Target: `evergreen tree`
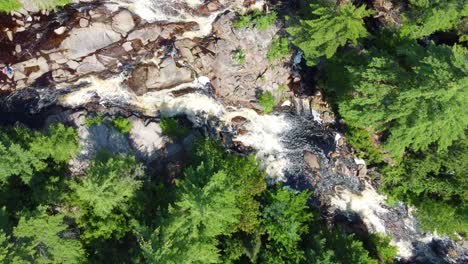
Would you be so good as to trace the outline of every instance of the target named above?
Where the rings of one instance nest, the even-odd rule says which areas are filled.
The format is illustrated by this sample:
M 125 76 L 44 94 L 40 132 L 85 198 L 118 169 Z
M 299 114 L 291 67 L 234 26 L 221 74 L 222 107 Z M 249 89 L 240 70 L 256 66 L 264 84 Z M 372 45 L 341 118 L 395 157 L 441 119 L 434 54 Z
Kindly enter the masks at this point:
M 468 6 L 464 0 L 409 0 L 411 9 L 403 13 L 402 18 L 403 26 L 401 29 L 401 35 L 404 37 L 408 37 L 418 39 L 439 31 L 447 31 L 453 29 L 462 21 L 461 18 L 468 16 Z
M 177 184 L 179 191 L 178 200 L 169 211 L 169 215 L 162 225 L 154 231 L 149 240 L 142 243 L 142 247 L 145 253 L 145 257 L 149 263 L 214 263 L 219 262 L 219 252 L 216 237 L 225 234 L 232 233 L 239 222 L 240 210 L 237 206 L 235 192 L 228 184 L 227 174 L 221 171 L 210 176 L 211 168 L 202 164 L 195 168 L 188 168 L 185 172 L 185 179 Z
M 318 5 L 310 5 L 314 9 L 312 13 L 317 18 L 300 20 L 297 24 L 287 28 L 287 32 L 294 37 L 293 44 L 300 48 L 304 53 L 308 65 L 313 66 L 317 64 L 322 56 L 326 56 L 326 58 L 331 58 L 340 46 L 346 45 L 347 43 L 356 44 L 358 39 L 368 36 L 367 30 L 364 25 L 363 18 L 372 14 L 373 12 L 365 9 L 364 5 L 357 9 L 351 2 L 337 6 L 326 5 L 322 6 Z
M 34 174 L 45 170 L 49 167 L 47 163 L 50 158 L 55 163 L 59 165 L 63 165 L 78 152 L 78 144 L 76 131 L 71 128 L 67 128 L 62 124 L 51 125 L 47 133 L 34 132 L 29 129 L 21 127 L 17 127 L 10 129 L 3 129 L 0 132 L 0 154 L 2 157 L 0 160 L 0 181 L 4 182 L 11 176 L 19 176 L 25 184 L 29 184 Z
M 267 237 L 267 242 L 261 252 L 261 257 L 263 263 L 298 263 L 304 259 L 304 252 L 298 247 L 302 237 L 308 230 L 307 222 L 311 219 L 312 215 L 308 210 L 306 203 L 310 196 L 309 192 L 303 192 L 296 195 L 293 190 L 289 190 L 286 188 L 278 188 L 268 194 L 268 202 L 263 211 L 264 226 Z
M 141 166 L 133 156 L 120 156 L 112 157 L 104 154 L 92 162 L 85 176 L 70 185 L 73 192 L 70 198 L 71 204 L 78 206 L 79 210 L 76 214 L 77 222 L 80 227 L 84 228 L 83 239 L 88 242 L 93 239 L 102 238 L 106 239 L 113 235 L 118 238 L 123 236 L 130 229 L 129 224 L 128 207 L 129 201 L 135 196 L 135 192 L 141 187 L 141 181 L 137 179 L 143 175 L 143 171 Z
M 385 132 L 389 134 L 385 141 L 385 148 L 396 158 L 400 158 L 407 147 L 413 151 L 426 150 L 434 143 L 439 151 L 447 149 L 454 141 L 464 136 L 468 123 L 468 113 L 465 109 L 465 105 L 468 100 L 468 68 L 466 62 L 467 50 L 457 46 L 452 47 L 431 45 L 425 49 L 416 44 L 403 46 L 398 49 L 398 61 L 384 53 L 371 58 L 368 64 L 348 68 L 352 75 L 352 80 L 355 91 L 350 100 L 343 100 L 339 105 L 340 112 L 348 123 L 358 126 L 371 128 L 375 132 L 380 133 Z
M 64 223 L 64 216 L 59 214 L 55 215 L 49 215 L 46 211 L 46 207 L 40 206 L 36 211 L 22 215 L 17 226 L 13 230 L 13 237 L 14 243 L 7 246 L 3 251 L 8 253 L 2 256 L 10 263 L 85 263 L 85 253 L 80 243 L 76 238 L 76 234 L 69 229 L 67 224 Z M 5 245 L 5 235 L 1 233 L 0 238 Z

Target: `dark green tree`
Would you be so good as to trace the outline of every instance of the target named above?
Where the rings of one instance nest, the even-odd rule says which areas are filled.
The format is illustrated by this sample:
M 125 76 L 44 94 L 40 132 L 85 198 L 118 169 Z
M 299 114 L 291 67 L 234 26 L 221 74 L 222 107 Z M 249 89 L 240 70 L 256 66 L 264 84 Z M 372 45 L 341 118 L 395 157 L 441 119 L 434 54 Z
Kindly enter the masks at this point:
M 426 150 L 432 145 L 436 145 L 438 152 L 447 149 L 454 141 L 463 137 L 468 124 L 468 113 L 465 109 L 465 105 L 468 99 L 468 68 L 466 62 L 467 50 L 457 46 L 452 47 L 429 45 L 426 49 L 416 44 L 402 46 L 398 50 L 398 60 L 389 55 L 382 53 L 372 57 L 368 64 L 348 68 L 352 75 L 352 85 L 355 90 L 350 100 L 342 100 L 339 104 L 339 111 L 348 123 L 365 128 L 369 128 L 376 133 L 387 133 L 388 135 L 384 140 L 384 148 L 395 158 L 399 159 L 407 148 L 414 151 Z
M 267 204 L 263 210 L 263 217 L 265 232 L 267 236 L 267 240 L 264 247 L 261 251 L 260 259 L 265 263 L 298 263 L 305 259 L 304 251 L 300 249 L 299 245 L 302 236 L 308 232 L 308 227 L 307 223 L 311 220 L 312 216 L 306 203 L 310 197 L 310 193 L 306 192 L 295 194 L 295 190 L 291 190 L 285 188 L 277 188 L 269 193 L 267 199 Z
M 294 37 L 293 44 L 300 48 L 303 52 L 309 66 L 313 66 L 317 64 L 321 57 L 331 58 L 336 52 L 338 48 L 348 43 L 357 44 L 358 39 L 366 37 L 368 34 L 364 24 L 363 18 L 371 15 L 373 12 L 365 9 L 364 5 L 357 8 L 350 2 L 342 5 L 335 6 L 331 4 L 316 5 L 316 4 L 311 5 L 312 13 L 316 18 L 300 20 L 297 24 L 287 28 L 287 32 Z
M 139 179 L 143 174 L 142 166 L 136 160 L 133 156 L 118 156 L 112 157 L 106 154 L 102 154 L 95 159 L 91 164 L 85 175 L 72 182 L 70 186 L 73 191 L 69 199 L 71 204 L 78 207 L 80 209 L 72 214 L 77 218 L 78 225 L 83 229 L 82 239 L 89 242 L 95 239 L 107 239 L 113 236 L 117 238 L 121 237 L 131 229 L 130 224 L 131 216 L 128 215 L 130 200 L 135 196 L 135 192 L 141 187 L 141 182 Z
M 410 7 L 402 16 L 402 20 L 403 26 L 400 31 L 402 36 L 417 39 L 427 36 L 439 31 L 447 31 L 455 28 L 462 21 L 462 17 L 468 17 L 468 6 L 464 0 L 409 0 Z
M 4 233 L 0 235 L 0 242 L 7 246 L 2 251 L 7 254 L 2 255 L 7 263 L 85 263 L 85 253 L 77 237 L 76 233 L 70 230 L 64 219 L 64 215 L 59 214 L 51 215 L 46 211 L 47 207 L 39 206 L 34 212 L 22 214 L 18 224 L 13 230 L 13 243 L 9 244 L 6 241 L 7 237 Z

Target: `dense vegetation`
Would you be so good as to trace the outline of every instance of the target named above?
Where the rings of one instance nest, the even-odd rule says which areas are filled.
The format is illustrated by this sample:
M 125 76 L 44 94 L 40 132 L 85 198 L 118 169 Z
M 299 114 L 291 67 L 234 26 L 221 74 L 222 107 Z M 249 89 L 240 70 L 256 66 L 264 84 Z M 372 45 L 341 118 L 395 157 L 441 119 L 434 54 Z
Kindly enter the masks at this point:
M 312 5 L 299 21 L 292 21 L 287 31 L 294 37 L 292 42 L 303 51 L 308 65 L 313 66 L 319 64 L 316 79 L 347 125 L 346 132 L 349 141 L 355 148 L 358 155 L 380 169 L 381 189 L 395 201 L 404 201 L 418 207 L 417 214 L 423 229 L 454 235 L 466 236 L 468 231 L 467 198 L 468 182 L 467 178 L 466 135 L 468 120 L 466 105 L 468 101 L 468 52 L 465 45 L 467 6 L 463 0 L 438 1 L 409 0 L 407 4 L 400 7 L 402 26 L 390 26 L 375 19 L 363 19 L 371 14 L 370 7 L 349 2 L 332 7 L 325 1 L 309 1 Z
M 147 174 L 144 167 L 131 155 L 111 155 L 103 150 L 90 163 L 83 175 L 70 176 L 66 166 L 69 160 L 77 155 L 79 149 L 76 132 L 59 124 L 51 126 L 47 133 L 39 133 L 20 126 L 0 130 L 1 163 L 2 173 L 0 189 L 0 239 L 1 261 L 7 263 L 81 263 L 85 262 L 114 263 L 347 263 L 351 259 L 359 263 L 386 263 L 394 258 L 396 250 L 388 245 L 389 239 L 381 236 L 359 238 L 352 234 L 347 234 L 337 227 L 331 229 L 317 217 L 317 213 L 308 206 L 309 192 L 299 192 L 285 187 L 275 186 L 267 188 L 265 174 L 253 156 L 242 156 L 227 152 L 217 143 L 202 138 L 194 143 L 192 157 L 178 179 L 174 183 L 158 175 Z

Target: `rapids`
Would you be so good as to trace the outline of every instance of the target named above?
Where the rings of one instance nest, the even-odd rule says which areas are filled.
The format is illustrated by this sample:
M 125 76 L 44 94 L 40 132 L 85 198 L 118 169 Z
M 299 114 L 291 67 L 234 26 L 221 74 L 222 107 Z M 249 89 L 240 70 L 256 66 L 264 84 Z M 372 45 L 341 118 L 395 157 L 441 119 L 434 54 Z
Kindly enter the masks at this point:
M 450 242 L 447 238 L 441 238 L 419 232 L 416 220 L 412 217 L 411 210 L 404 205 L 389 206 L 384 196 L 378 193 L 365 177 L 359 177 L 359 168 L 365 167 L 365 161 L 357 159 L 347 147 L 338 143 L 342 137 L 334 128 L 334 123 L 323 120 L 318 112 L 312 109 L 310 99 L 291 96 L 275 113 L 263 115 L 250 108 L 227 106 L 215 94 L 208 78 L 196 72 L 197 78 L 192 82 L 183 83 L 169 89 L 153 90 L 138 96 L 126 86 L 127 75 L 124 72 L 103 78 L 92 74 L 72 83 L 60 83 L 51 88 L 27 88 L 0 100 L 0 120 L 11 118 L 11 113 L 39 113 L 54 105 L 73 110 L 83 110 L 91 103 L 105 107 L 113 107 L 142 116 L 151 118 L 183 116 L 192 122 L 194 127 L 207 131 L 206 135 L 219 139 L 223 134 L 234 145 L 241 146 L 254 152 L 266 172 L 270 183 L 283 182 L 297 190 L 312 189 L 317 206 L 325 208 L 327 217 L 344 216 L 345 221 L 351 224 L 362 221 L 364 230 L 373 233 L 382 233 L 394 236 L 392 243 L 398 247 L 399 255 L 402 259 L 408 259 L 414 256 L 424 263 L 441 258 L 431 249 Z M 218 0 L 220 6 L 209 6 L 206 0 L 114 0 L 105 3 L 111 11 L 122 7 L 128 9 L 147 22 L 196 22 L 199 30 L 189 31 L 175 37 L 180 38 L 201 38 L 210 35 L 213 22 L 224 12 L 229 9 L 242 11 L 242 0 Z M 261 8 L 265 1 L 257 1 L 253 7 Z M 294 63 L 299 64 L 300 56 L 295 56 Z M 210 8 L 215 11 L 201 12 Z

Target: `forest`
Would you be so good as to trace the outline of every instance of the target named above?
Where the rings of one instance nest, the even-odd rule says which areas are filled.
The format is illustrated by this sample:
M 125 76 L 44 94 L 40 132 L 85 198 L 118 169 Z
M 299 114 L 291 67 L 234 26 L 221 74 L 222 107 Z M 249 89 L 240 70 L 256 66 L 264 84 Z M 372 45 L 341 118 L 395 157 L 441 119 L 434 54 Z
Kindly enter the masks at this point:
M 222 143 L 210 138 L 198 137 L 193 144 L 191 156 L 174 180 L 152 173 L 133 155 L 113 155 L 104 149 L 93 158 L 84 175 L 71 175 L 68 166 L 81 150 L 76 129 L 66 124 L 51 124 L 46 131 L 39 131 L 18 123 L 0 128 L 0 263 L 334 263 L 396 263 L 397 247 L 390 245 L 391 237 L 378 234 L 354 233 L 339 225 L 331 225 L 321 217 L 319 208 L 312 205 L 312 191 L 298 191 L 281 184 L 268 185 L 266 174 L 253 154 L 243 155 L 223 147 Z M 394 203 L 402 202 L 415 207 L 421 230 L 448 236 L 456 241 L 466 240 L 468 230 L 467 181 L 468 145 L 466 134 L 468 126 L 468 49 L 468 5 L 462 0 L 395 0 L 391 2 L 397 14 L 377 9 L 389 1 L 330 1 L 310 0 L 297 2 L 300 8 L 286 14 L 270 10 L 238 15 L 233 27 L 256 27 L 260 30 L 280 21 L 286 25 L 283 35 L 276 38 L 268 55 L 269 59 L 281 58 L 296 49 L 302 52 L 317 89 L 322 91 L 340 119 L 341 129 L 358 157 L 366 160 L 380 193 L 384 194 Z M 188 134 L 191 129 L 181 125 L 176 118 L 161 118 L 162 133 L 176 139 Z M 132 127 L 125 118 L 117 117 L 105 124 L 126 135 Z M 260 99 L 266 115 L 276 107 L 271 94 L 263 93 Z M 90 127 L 106 123 L 100 114 L 92 114 L 86 118 L 86 126 Z M 0 10 L 13 11 L 17 1 L 8 0 L 0 5 Z M 239 64 L 249 64 L 239 51 L 236 57 Z M 65 4 L 69 1 L 57 1 L 54 6 Z

